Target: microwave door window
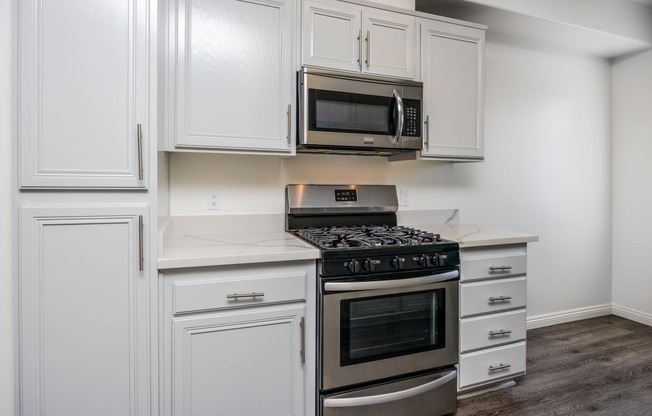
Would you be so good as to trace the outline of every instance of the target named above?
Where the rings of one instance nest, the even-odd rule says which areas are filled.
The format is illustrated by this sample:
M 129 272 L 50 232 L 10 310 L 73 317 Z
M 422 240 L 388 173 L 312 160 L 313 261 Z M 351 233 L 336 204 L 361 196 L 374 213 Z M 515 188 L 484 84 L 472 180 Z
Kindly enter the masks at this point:
M 393 99 L 384 97 L 338 92 L 318 90 L 309 90 L 309 98 L 311 102 L 309 115 L 310 129 L 316 131 L 346 132 L 387 135 L 393 134 L 394 126 L 394 108 Z

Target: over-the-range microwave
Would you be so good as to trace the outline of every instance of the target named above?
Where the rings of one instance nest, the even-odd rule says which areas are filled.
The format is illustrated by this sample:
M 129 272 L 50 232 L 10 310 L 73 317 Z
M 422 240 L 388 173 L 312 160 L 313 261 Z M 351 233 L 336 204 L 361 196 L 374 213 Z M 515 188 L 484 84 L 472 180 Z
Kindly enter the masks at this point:
M 298 73 L 298 114 L 299 129 L 297 137 L 297 152 L 307 152 L 372 155 L 392 155 L 422 149 L 422 102 L 423 88 L 421 82 L 364 75 L 309 68 L 303 68 Z

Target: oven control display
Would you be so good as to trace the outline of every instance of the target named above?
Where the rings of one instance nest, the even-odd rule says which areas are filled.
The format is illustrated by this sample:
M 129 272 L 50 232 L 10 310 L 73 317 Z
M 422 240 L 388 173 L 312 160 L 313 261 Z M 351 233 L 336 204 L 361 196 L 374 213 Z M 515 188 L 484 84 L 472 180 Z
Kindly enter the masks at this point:
M 357 190 L 353 189 L 337 190 L 336 188 L 335 193 L 335 200 L 339 202 L 357 201 Z

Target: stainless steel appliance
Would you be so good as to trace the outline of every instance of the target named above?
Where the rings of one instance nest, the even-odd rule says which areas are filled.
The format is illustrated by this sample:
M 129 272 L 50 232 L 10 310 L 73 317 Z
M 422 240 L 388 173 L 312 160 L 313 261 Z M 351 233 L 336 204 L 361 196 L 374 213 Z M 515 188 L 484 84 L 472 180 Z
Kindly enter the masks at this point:
M 318 341 L 317 404 L 316 414 L 321 416 L 374 415 L 432 416 L 453 413 L 456 408 L 456 365 L 458 358 L 458 312 L 459 248 L 457 243 L 442 239 L 439 235 L 396 225 L 398 204 L 395 187 L 383 185 L 288 185 L 286 189 L 286 230 L 321 249 L 321 257 L 318 263 L 317 324 Z
M 422 148 L 421 129 L 422 110 L 421 106 L 423 90 L 422 83 L 413 81 L 344 73 L 332 71 L 304 68 L 298 72 L 299 116 L 299 130 L 297 148 L 297 152 L 312 152 L 346 154 L 381 155 L 390 155 L 418 150 Z

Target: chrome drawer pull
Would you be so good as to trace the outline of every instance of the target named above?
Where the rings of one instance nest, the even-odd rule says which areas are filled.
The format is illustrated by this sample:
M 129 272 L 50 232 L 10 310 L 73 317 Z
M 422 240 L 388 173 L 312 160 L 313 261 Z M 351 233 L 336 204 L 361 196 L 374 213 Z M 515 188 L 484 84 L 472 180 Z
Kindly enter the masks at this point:
M 510 296 L 500 296 L 496 297 L 489 297 L 489 302 L 497 302 L 508 301 L 512 299 L 512 297 Z
M 512 268 L 512 266 L 490 266 L 489 269 L 490 272 L 506 272 L 511 270 Z
M 253 293 L 248 293 L 240 294 L 236 293 L 232 294 L 227 294 L 227 299 L 251 298 L 253 298 L 254 299 L 258 297 L 263 297 L 265 294 L 261 292 L 251 292 Z
M 497 336 L 508 335 L 512 333 L 512 331 L 510 330 L 503 330 L 501 329 L 497 331 L 490 330 L 489 332 L 489 336 Z
M 489 366 L 488 370 L 491 372 L 496 371 L 507 369 L 508 369 L 512 366 L 509 364 L 498 363 L 500 364 L 498 366 L 494 366 L 490 365 Z

